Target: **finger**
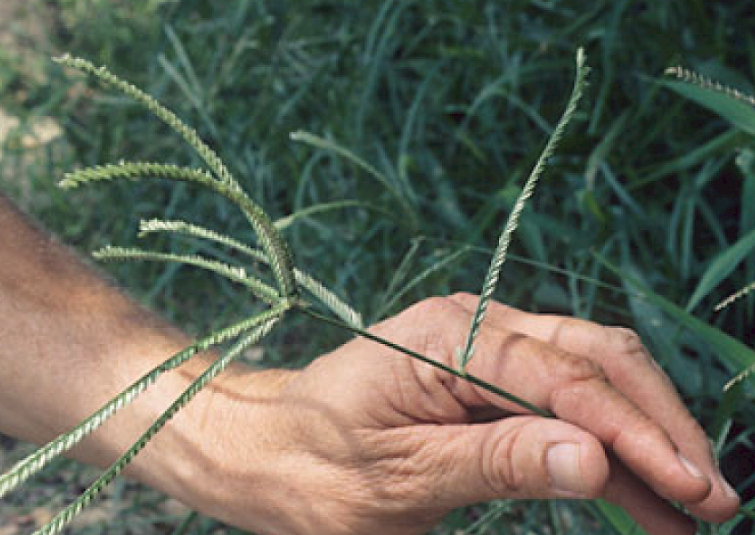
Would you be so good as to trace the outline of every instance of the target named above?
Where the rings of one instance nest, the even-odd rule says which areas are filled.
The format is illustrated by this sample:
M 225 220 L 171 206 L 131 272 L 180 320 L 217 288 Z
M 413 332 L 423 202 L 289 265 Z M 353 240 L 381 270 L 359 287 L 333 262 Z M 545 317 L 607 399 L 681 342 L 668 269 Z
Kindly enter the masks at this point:
M 605 327 L 588 321 L 560 316 L 530 314 L 491 301 L 488 315 L 489 325 L 516 331 L 553 344 L 566 351 L 583 356 L 600 365 L 612 385 L 634 403 L 637 407 L 663 427 L 683 456 L 707 476 L 712 483 L 711 492 L 702 502 L 686 504 L 690 512 L 706 520 L 718 522 L 731 518 L 739 508 L 739 498 L 718 470 L 705 433 L 686 408 L 674 386 L 646 349 L 637 335 L 628 329 Z M 470 313 L 478 298 L 468 294 L 451 297 Z M 661 408 L 662 418 L 657 417 Z
M 432 501 L 451 507 L 502 498 L 594 498 L 601 495 L 608 477 L 608 463 L 601 444 L 588 433 L 566 422 L 530 416 L 517 416 L 495 422 L 480 424 L 412 427 L 410 433 L 403 429 L 396 430 L 403 438 L 392 437 L 390 441 L 410 447 L 415 451 L 406 464 L 415 467 L 426 467 L 424 488 L 432 490 Z
M 525 335 L 497 329 L 487 324 L 476 341 L 477 355 L 468 365 L 469 372 L 539 406 L 549 408 L 560 418 L 589 431 L 604 444 L 612 448 L 626 465 L 663 497 L 685 503 L 694 503 L 703 499 L 710 491 L 710 481 L 676 453 L 677 449 L 663 429 L 608 383 L 599 366 L 592 362 Z M 442 344 L 451 352 L 463 342 L 470 315 L 458 306 L 446 305 L 443 329 L 436 335 L 443 338 Z M 459 400 L 468 407 L 490 404 L 509 410 L 522 411 L 518 407 L 484 390 L 469 386 L 466 382 L 456 381 L 453 385 Z
M 654 493 L 650 488 L 632 474 L 619 462 L 615 458 L 610 460 L 610 477 L 604 495 L 606 500 L 621 507 L 648 533 L 652 535 L 692 535 L 696 530 L 695 522 Z
M 503 498 L 520 499 L 589 499 L 602 497 L 622 507 L 651 535 L 691 535 L 695 530 L 694 522 L 659 497 L 615 460 L 609 462 L 600 443 L 588 433 L 565 422 L 526 416 L 520 416 L 482 425 L 429 426 L 413 429 L 406 439 L 391 437 L 390 442 L 417 450 L 407 465 L 431 468 L 421 486 L 433 490 L 429 499 L 434 506 L 455 507 L 477 502 Z

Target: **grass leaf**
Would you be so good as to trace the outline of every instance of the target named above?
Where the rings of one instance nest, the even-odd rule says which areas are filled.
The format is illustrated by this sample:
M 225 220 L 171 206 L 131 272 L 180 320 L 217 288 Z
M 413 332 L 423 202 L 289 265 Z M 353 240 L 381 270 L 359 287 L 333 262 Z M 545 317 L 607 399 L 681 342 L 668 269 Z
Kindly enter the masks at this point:
M 661 80 L 661 83 L 679 94 L 716 113 L 730 122 L 736 127 L 750 134 L 755 136 L 755 98 L 744 94 L 737 90 L 723 85 L 699 74 L 680 67 L 667 68 L 666 74 L 677 77 L 679 81 Z
M 755 351 L 736 339 L 718 329 L 695 317 L 682 308 L 654 292 L 635 279 L 629 276 L 619 268 L 597 253 L 593 253 L 600 263 L 632 286 L 635 291 L 654 304 L 710 346 L 718 355 L 720 360 L 736 370 L 744 370 L 755 365 Z
M 710 264 L 701 278 L 686 307 L 687 312 L 692 311 L 704 297 L 708 295 L 720 282 L 730 275 L 739 264 L 743 260 L 755 249 L 755 229 L 753 229 L 727 249 L 721 252 Z

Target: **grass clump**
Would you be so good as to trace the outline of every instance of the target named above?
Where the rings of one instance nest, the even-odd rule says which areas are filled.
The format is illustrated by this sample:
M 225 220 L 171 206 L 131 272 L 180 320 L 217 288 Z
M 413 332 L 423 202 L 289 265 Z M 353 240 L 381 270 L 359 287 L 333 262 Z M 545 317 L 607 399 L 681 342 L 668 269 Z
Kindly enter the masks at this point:
M 478 292 L 500 231 L 557 120 L 571 81 L 573 49 L 585 43 L 595 73 L 582 128 L 574 128 L 550 163 L 551 177 L 522 215 L 495 297 L 533 311 L 565 313 L 637 329 L 716 444 L 724 471 L 749 498 L 753 483 L 747 475 L 755 418 L 746 381 L 734 403 L 724 404 L 723 386 L 743 369 L 725 355 L 742 354 L 715 343 L 717 330 L 751 348 L 755 343 L 755 295 L 752 291 L 717 313 L 714 306 L 755 280 L 755 259 L 750 252 L 704 292 L 697 291 L 716 258 L 755 229 L 755 174 L 748 163 L 749 135 L 709 110 L 692 105 L 648 79 L 677 63 L 752 95 L 754 52 L 730 37 L 753 34 L 748 2 L 741 0 L 724 5 L 588 1 L 551 4 L 540 2 L 369 2 L 339 7 L 317 0 L 290 4 L 254 0 L 225 4 L 204 0 L 129 5 L 130 18 L 120 16 L 122 6 L 93 0 L 85 18 L 65 2 L 57 46 L 111 67 L 175 110 L 219 156 L 250 198 L 264 207 L 296 254 L 296 262 L 372 323 L 420 298 L 457 289 Z M 187 182 L 128 181 L 78 192 L 76 205 L 49 184 L 60 170 L 115 161 L 162 162 L 193 170 L 204 166 L 202 159 L 120 97 L 82 86 L 80 80 L 50 68 L 46 82 L 30 79 L 0 58 L 2 105 L 20 115 L 55 115 L 66 135 L 26 166 L 22 150 L 6 150 L 0 164 L 0 182 L 64 239 L 86 251 L 116 242 L 127 248 L 140 247 L 132 228 L 157 214 L 169 221 L 218 230 L 261 255 L 244 213 Z M 245 320 L 249 300 L 238 298 L 238 286 L 218 275 L 153 262 L 112 264 L 108 268 L 145 302 L 196 334 Z M 598 524 L 572 504 L 503 503 L 457 510 L 436 532 L 510 533 L 512 524 L 535 533 L 616 533 L 610 522 Z M 315 337 L 299 314 L 280 322 L 267 339 L 262 365 L 295 367 L 346 338 L 338 329 L 322 329 Z M 150 241 L 157 250 L 209 257 L 231 264 L 230 245 L 157 229 Z M 308 132 L 346 152 L 289 139 L 289 132 Z M 275 289 L 275 276 L 264 267 L 253 274 Z M 133 206 L 130 212 L 114 218 L 103 206 Z M 723 533 L 749 533 L 747 523 L 721 528 Z M 605 267 L 608 258 L 623 276 Z M 390 188 L 406 200 L 400 206 Z

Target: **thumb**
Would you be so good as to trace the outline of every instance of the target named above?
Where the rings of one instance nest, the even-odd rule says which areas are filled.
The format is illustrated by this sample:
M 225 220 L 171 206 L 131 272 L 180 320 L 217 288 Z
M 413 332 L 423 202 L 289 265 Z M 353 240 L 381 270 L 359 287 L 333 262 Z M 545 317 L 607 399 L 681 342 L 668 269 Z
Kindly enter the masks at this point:
M 562 421 L 531 416 L 518 416 L 482 424 L 436 426 L 428 430 L 427 441 L 419 454 L 433 457 L 419 460 L 436 469 L 430 471 L 429 485 L 436 497 L 443 496 L 453 507 L 477 502 L 503 498 L 527 499 L 536 498 L 594 498 L 601 495 L 608 479 L 609 465 L 603 447 L 595 437 L 574 425 Z

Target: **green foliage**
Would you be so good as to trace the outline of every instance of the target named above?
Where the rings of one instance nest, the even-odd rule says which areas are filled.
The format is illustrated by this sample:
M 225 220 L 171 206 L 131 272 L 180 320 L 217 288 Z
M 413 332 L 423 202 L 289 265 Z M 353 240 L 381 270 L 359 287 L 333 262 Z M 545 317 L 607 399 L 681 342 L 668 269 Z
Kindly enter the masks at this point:
M 710 346 L 609 270 L 591 252 L 599 251 L 657 295 L 684 308 L 717 257 L 746 236 L 755 223 L 755 177 L 736 150 L 752 144 L 742 130 L 647 80 L 679 62 L 751 94 L 755 51 L 747 39 L 753 33 L 750 2 L 704 3 L 586 1 L 530 2 L 495 0 L 355 3 L 186 0 L 130 3 L 89 0 L 65 3 L 61 30 L 50 32 L 61 50 L 72 50 L 135 81 L 197 128 L 200 137 L 216 150 L 247 193 L 275 220 L 291 222 L 280 231 L 296 253 L 296 262 L 363 313 L 368 324 L 420 298 L 457 289 L 478 291 L 505 217 L 511 210 L 554 125 L 571 82 L 572 52 L 581 43 L 587 47 L 595 74 L 585 115 L 587 128 L 575 129 L 549 163 L 552 177 L 524 212 L 495 298 L 532 311 L 560 312 L 637 329 L 661 365 L 672 376 L 690 408 L 718 444 L 725 473 L 736 475 L 736 444 L 747 444 L 755 430 L 751 387 L 743 388 L 731 414 L 718 413 L 724 384 L 743 370 Z M 133 230 L 140 219 L 158 216 L 220 230 L 254 251 L 258 245 L 243 216 L 211 192 L 187 183 L 125 182 L 78 192 L 75 203 L 49 184 L 62 170 L 120 160 L 161 161 L 196 170 L 202 163 L 160 125 L 115 96 L 87 88 L 66 72 L 50 69 L 40 82 L 5 62 L 6 50 L 0 56 L 3 78 L 0 104 L 22 116 L 54 115 L 65 130 L 65 138 L 36 153 L 6 147 L 0 165 L 0 183 L 65 241 L 87 251 L 112 243 L 137 247 Z M 106 265 L 143 301 L 196 334 L 245 319 L 250 295 L 236 284 L 202 271 L 151 262 Z M 473 533 L 502 534 L 517 528 L 534 533 L 615 533 L 572 504 L 504 502 L 458 510 L 434 535 L 451 534 L 474 524 Z M 755 291 L 715 314 L 714 305 L 755 281 L 755 259 L 750 254 L 698 301 L 694 318 L 753 347 Z M 297 314 L 280 323 L 267 340 L 262 364 L 296 366 L 345 340 L 335 329 L 311 330 Z M 234 263 L 229 246 L 191 238 L 179 232 L 161 232 L 150 237 L 155 248 Z M 390 191 L 357 162 L 332 150 L 290 141 L 289 132 L 307 131 L 348 150 L 404 195 L 418 220 L 416 230 Z M 120 518 L 152 521 L 142 498 L 140 511 Z M 116 522 L 108 532 L 126 533 L 130 522 Z M 253 274 L 274 287 L 275 282 L 263 268 Z M 349 203 L 345 209 L 314 211 L 313 207 Z M 737 489 L 747 492 L 753 482 L 737 478 Z M 129 207 L 117 218 L 109 210 L 114 206 Z M 218 529 L 204 519 L 200 532 Z M 24 494 L 7 496 L 24 505 Z

